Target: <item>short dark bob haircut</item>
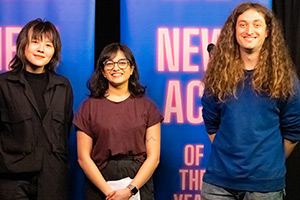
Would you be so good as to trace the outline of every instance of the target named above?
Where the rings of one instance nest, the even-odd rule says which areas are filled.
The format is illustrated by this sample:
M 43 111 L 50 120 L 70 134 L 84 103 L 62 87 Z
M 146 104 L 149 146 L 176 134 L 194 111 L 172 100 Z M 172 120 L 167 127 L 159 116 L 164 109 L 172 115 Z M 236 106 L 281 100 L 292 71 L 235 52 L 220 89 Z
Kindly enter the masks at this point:
M 118 51 L 122 51 L 126 58 L 130 63 L 130 67 L 134 67 L 133 73 L 130 77 L 129 79 L 128 88 L 130 93 L 132 97 L 140 97 L 144 95 L 146 87 L 140 84 L 138 68 L 134 57 L 132 52 L 129 47 L 124 44 L 118 43 L 112 43 L 106 46 L 105 46 L 100 55 L 97 62 L 96 67 L 92 75 L 88 81 L 87 86 L 91 93 L 90 92 L 90 97 L 101 98 L 105 97 L 106 96 L 106 92 L 108 88 L 108 81 L 104 76 L 103 74 L 104 70 L 104 66 L 103 62 L 107 60 L 107 59 L 111 59 L 112 60 L 116 55 Z
M 27 61 L 25 54 L 25 49 L 26 47 L 32 39 L 35 39 L 42 40 L 43 37 L 49 39 L 53 44 L 55 52 L 49 63 L 45 66 L 45 69 L 47 69 L 51 71 L 54 71 L 55 67 L 57 67 L 60 62 L 61 58 L 61 40 L 58 32 L 56 28 L 51 22 L 47 21 L 43 21 L 42 19 L 38 18 L 36 19 L 31 21 L 26 24 L 22 29 L 19 34 L 17 38 L 16 45 L 16 53 L 14 57 L 11 61 L 10 64 L 10 68 L 14 70 L 20 70 L 25 67 L 25 65 L 30 61 Z

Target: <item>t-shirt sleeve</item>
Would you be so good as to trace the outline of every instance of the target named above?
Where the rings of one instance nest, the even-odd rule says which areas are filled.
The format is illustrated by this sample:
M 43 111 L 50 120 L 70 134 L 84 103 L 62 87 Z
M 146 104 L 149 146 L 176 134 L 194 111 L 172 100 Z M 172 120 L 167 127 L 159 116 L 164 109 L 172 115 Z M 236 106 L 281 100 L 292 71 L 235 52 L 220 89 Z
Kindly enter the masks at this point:
M 75 115 L 75 116 L 73 120 L 73 124 L 79 129 L 91 137 L 93 137 L 91 126 L 91 107 L 91 103 L 90 99 L 88 99 L 84 101 L 79 108 L 79 109 Z
M 148 111 L 148 117 L 147 128 L 148 128 L 160 122 L 160 123 L 162 122 L 164 118 L 163 117 L 159 111 L 157 107 L 154 103 L 154 102 L 149 99 L 147 99 L 148 103 L 148 107 L 147 105 Z
M 208 134 L 215 134 L 219 128 L 220 122 L 220 104 L 215 97 L 212 96 L 207 94 L 207 92 L 204 92 L 201 102 L 203 107 L 202 114 L 206 130 Z
M 295 95 L 289 100 L 285 103 L 280 112 L 280 127 L 282 135 L 285 139 L 293 141 L 299 141 L 300 139 L 300 87 L 299 82 L 297 82 Z

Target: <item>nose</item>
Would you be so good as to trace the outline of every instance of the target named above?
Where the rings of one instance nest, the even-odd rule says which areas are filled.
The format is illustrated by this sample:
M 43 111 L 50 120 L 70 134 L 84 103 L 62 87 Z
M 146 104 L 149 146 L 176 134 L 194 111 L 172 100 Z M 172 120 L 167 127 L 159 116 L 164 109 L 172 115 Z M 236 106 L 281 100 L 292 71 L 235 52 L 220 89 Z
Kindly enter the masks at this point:
M 37 51 L 43 53 L 44 53 L 44 44 L 43 43 L 39 43 L 39 45 Z
M 247 26 L 247 32 L 249 35 L 253 34 L 253 26 L 251 24 Z
M 119 65 L 118 67 L 118 62 L 114 62 L 114 64 L 112 70 L 117 70 L 115 69 L 120 70 Z M 116 65 L 117 67 L 118 68 L 115 67 Z

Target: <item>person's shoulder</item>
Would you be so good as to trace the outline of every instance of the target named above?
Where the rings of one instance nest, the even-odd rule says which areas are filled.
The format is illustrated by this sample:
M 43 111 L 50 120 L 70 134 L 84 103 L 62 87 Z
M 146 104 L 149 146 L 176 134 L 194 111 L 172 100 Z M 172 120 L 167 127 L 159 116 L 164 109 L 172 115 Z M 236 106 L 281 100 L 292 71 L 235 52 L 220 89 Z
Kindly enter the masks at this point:
M 90 105 L 103 104 L 101 103 L 105 102 L 105 98 L 88 97 L 86 98 L 82 101 L 82 105 Z
M 8 77 L 10 73 L 11 75 L 11 71 L 6 71 L 8 72 L 4 72 L 0 74 L 0 80 L 6 79 L 7 75 Z
M 156 105 L 154 101 L 152 99 L 145 95 L 144 95 L 140 97 L 134 97 L 133 99 L 141 104 L 146 105 L 153 106 L 151 105 Z
M 63 83 L 67 85 L 71 85 L 71 84 L 68 78 L 60 74 L 55 73 L 57 72 L 50 72 L 52 71 L 49 72 L 50 74 L 51 75 L 58 81 Z
M 6 81 L 8 77 L 13 77 L 18 75 L 19 73 L 15 71 L 11 70 L 12 71 L 7 71 L 0 74 L 0 81 Z
M 151 101 L 151 99 L 145 95 L 141 95 L 143 96 L 133 97 L 130 98 L 133 99 L 136 101 L 146 102 Z

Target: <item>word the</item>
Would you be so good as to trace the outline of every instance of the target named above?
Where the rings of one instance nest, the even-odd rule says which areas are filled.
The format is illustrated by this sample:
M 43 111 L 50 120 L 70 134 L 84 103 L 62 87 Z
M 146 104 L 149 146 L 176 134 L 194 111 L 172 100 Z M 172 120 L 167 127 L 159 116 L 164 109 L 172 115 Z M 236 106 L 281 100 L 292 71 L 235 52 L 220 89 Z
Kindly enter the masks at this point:
M 200 191 L 202 187 L 202 183 L 203 176 L 205 172 L 205 169 L 198 170 L 198 169 L 191 170 L 185 169 L 180 169 L 179 171 L 181 178 L 181 188 L 184 192 L 184 190 L 194 191 L 192 190 L 199 191 Z

